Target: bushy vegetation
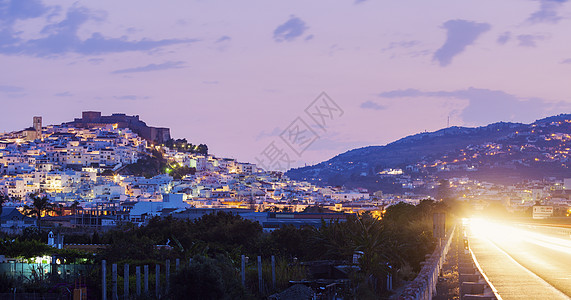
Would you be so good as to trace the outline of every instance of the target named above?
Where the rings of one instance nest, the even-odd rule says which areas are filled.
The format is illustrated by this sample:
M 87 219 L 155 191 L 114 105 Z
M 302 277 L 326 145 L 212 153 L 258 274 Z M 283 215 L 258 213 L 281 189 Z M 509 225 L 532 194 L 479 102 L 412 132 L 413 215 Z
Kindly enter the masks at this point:
M 57 249 L 46 244 L 38 240 L 16 238 L 14 239 L 7 238 L 3 239 L 0 239 L 0 252 L 7 257 L 11 257 L 25 259 L 30 259 L 35 257 L 39 257 L 47 255 L 63 258 L 66 263 L 73 263 L 91 261 L 93 257 L 93 255 L 89 253 L 77 250 L 67 249 Z
M 163 153 L 158 150 L 152 150 L 151 153 L 142 157 L 135 163 L 127 165 L 121 170 L 120 169 L 119 174 L 138 176 L 147 178 L 151 178 L 158 175 L 167 173 L 175 179 L 180 179 L 189 174 L 194 175 L 197 169 L 193 167 L 182 166 L 172 161 L 165 160 Z M 182 148 L 187 150 L 181 152 L 194 152 L 203 154 L 208 152 L 206 145 L 193 146 L 189 144 L 190 149 L 183 145 Z M 103 175 L 113 175 L 113 171 Z
M 196 172 L 196 168 L 193 167 L 181 166 L 177 164 L 177 165 L 167 167 L 166 172 L 168 174 L 173 177 L 174 180 L 179 180 L 183 178 L 184 176 L 189 175 L 194 175 Z
M 156 218 L 151 220 L 148 225 L 140 228 L 131 227 L 111 232 L 101 237 L 102 241 L 111 245 L 101 255 L 111 261 L 155 260 L 180 258 L 185 260 L 196 255 L 220 259 L 225 257 L 234 270 L 239 269 L 240 255 L 246 255 L 254 259 L 259 255 L 268 259 L 273 254 L 280 260 L 289 261 L 342 260 L 350 262 L 354 253 L 361 253 L 359 260 L 360 269 L 353 279 L 368 282 L 372 278 L 384 278 L 390 271 L 402 280 L 411 280 L 420 269 L 420 263 L 434 250 L 435 242 L 432 236 L 432 213 L 439 211 L 446 211 L 447 207 L 441 203 L 426 200 L 416 206 L 402 203 L 389 207 L 382 219 L 378 219 L 369 214 L 349 215 L 345 222 L 323 222 L 319 228 L 310 227 L 300 228 L 286 226 L 269 233 L 264 233 L 258 223 L 245 220 L 238 216 L 224 213 L 206 215 L 194 221 Z M 169 239 L 173 250 L 168 252 L 153 249 L 153 245 L 166 243 Z M 362 284 L 358 289 L 363 290 Z M 288 272 L 285 267 L 283 272 Z
M 206 144 L 204 144 L 194 145 L 190 143 L 184 138 L 182 139 L 172 139 L 168 140 L 165 144 L 165 146 L 171 149 L 177 150 L 178 152 L 189 153 L 196 153 L 206 155 L 208 154 L 208 148 Z
M 160 151 L 153 150 L 150 155 L 145 156 L 141 158 L 135 163 L 128 165 L 118 173 L 124 174 L 149 178 L 162 174 L 165 172 L 168 162 Z
M 286 288 L 289 280 L 300 280 L 308 276 L 299 261 L 340 260 L 350 265 L 355 252 L 360 254 L 358 268 L 349 276 L 352 280 L 351 296 L 364 295 L 378 295 L 383 292 L 382 281 L 389 272 L 400 280 L 409 280 L 413 278 L 425 256 L 433 251 L 435 244 L 432 234 L 432 213 L 449 210 L 443 203 L 425 200 L 416 206 L 400 203 L 389 207 L 381 220 L 367 213 L 348 216 L 346 221 L 322 222 L 321 226 L 297 228 L 288 225 L 268 233 L 263 231 L 259 223 L 246 220 L 236 215 L 222 212 L 207 215 L 195 220 L 182 220 L 169 217 L 151 219 L 147 225 L 140 227 L 130 224 L 105 233 L 78 235 L 66 234 L 66 240 L 70 242 L 91 242 L 95 240 L 108 246 L 97 255 L 91 281 L 97 286 L 100 276 L 97 269 L 101 259 L 107 260 L 108 265 L 129 263 L 132 267 L 145 265 L 164 264 L 166 259 L 173 261 L 178 258 L 183 262 L 181 271 L 172 276 L 172 298 L 189 293 L 203 293 L 203 299 L 221 299 L 227 295 L 233 299 L 264 296 L 257 291 L 257 279 L 256 257 L 263 256 L 266 266 L 271 255 L 276 256 L 278 289 Z M 40 241 L 19 240 L 11 249 L 0 248 L 0 252 L 12 255 L 35 255 L 47 250 Z M 251 258 L 247 266 L 247 289 L 243 291 L 239 279 L 240 261 L 241 254 Z M 76 253 L 67 253 L 67 258 L 82 257 Z M 270 273 L 269 267 L 264 266 L 264 274 Z M 194 261 L 189 267 L 187 263 L 191 257 Z M 198 284 L 183 285 L 192 281 Z
M 169 295 L 170 299 L 186 299 L 191 294 L 195 299 L 214 300 L 219 299 L 223 300 L 240 299 L 246 298 L 246 292 L 242 286 L 240 281 L 238 272 L 233 268 L 231 263 L 226 256 L 211 258 L 203 256 L 195 256 L 190 264 L 186 266 L 173 277 L 171 283 L 171 289 Z

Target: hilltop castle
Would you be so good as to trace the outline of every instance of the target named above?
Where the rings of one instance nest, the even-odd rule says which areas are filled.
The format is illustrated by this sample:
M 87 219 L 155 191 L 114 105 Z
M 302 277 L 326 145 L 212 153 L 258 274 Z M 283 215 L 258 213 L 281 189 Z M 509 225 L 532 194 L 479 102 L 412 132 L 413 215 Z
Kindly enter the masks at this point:
M 84 111 L 82 114 L 82 118 L 75 118 L 74 121 L 67 123 L 76 127 L 83 128 L 89 128 L 103 126 L 115 123 L 118 128 L 128 128 L 143 138 L 152 142 L 160 144 L 164 143 L 170 139 L 170 128 L 148 127 L 146 123 L 140 120 L 138 115 L 130 116 L 123 114 L 115 113 L 110 116 L 102 116 L 101 112 L 91 111 Z

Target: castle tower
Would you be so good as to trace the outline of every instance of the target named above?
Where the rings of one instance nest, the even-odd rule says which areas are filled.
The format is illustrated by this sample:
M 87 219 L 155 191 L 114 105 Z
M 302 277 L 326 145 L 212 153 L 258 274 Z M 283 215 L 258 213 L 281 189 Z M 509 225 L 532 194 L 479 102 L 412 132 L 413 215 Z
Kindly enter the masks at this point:
M 42 117 L 40 116 L 34 116 L 33 119 L 33 127 L 36 132 L 36 139 L 42 139 Z

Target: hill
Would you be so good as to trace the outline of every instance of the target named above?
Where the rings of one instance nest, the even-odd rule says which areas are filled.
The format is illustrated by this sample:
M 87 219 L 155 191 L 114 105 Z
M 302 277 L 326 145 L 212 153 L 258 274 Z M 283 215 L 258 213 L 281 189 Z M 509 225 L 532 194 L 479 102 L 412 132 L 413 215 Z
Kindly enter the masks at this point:
M 410 179 L 465 177 L 504 184 L 529 179 L 540 179 L 546 177 L 571 177 L 568 159 L 571 146 L 571 114 L 563 114 L 535 121 L 530 124 L 500 122 L 481 127 L 472 128 L 464 127 L 451 127 L 432 132 L 421 133 L 406 137 L 384 146 L 371 146 L 350 150 L 327 161 L 314 165 L 290 170 L 285 174 L 292 179 L 308 181 L 322 185 L 343 186 L 350 188 L 364 188 L 392 192 L 400 189 L 400 182 L 403 177 Z

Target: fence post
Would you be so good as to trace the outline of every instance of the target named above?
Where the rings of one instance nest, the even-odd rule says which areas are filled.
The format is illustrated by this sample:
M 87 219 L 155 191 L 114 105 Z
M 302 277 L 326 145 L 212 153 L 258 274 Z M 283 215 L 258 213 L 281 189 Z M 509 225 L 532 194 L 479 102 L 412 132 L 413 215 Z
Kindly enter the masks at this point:
M 129 264 L 125 264 L 124 267 L 124 274 L 123 278 L 124 284 L 124 299 L 127 300 L 129 299 Z
M 166 262 L 166 287 L 165 292 L 168 293 L 170 285 L 170 259 L 167 259 Z
M 245 288 L 245 255 L 241 255 L 241 278 L 242 284 Z
M 149 291 L 149 286 L 148 282 L 149 276 L 149 267 L 148 265 L 144 265 L 144 289 L 145 295 L 148 295 Z
M 140 296 L 141 292 L 141 271 L 140 266 L 136 266 L 136 292 L 137 296 Z
M 258 256 L 258 272 L 259 286 L 259 290 L 260 294 L 263 294 L 263 284 L 262 267 L 262 260 L 261 256 Z
M 103 300 L 107 300 L 107 292 L 106 287 L 107 289 L 106 282 L 106 260 L 102 260 L 102 298 Z
M 272 286 L 273 290 L 276 290 L 276 272 L 275 267 L 276 269 L 275 261 L 275 257 L 273 254 L 271 257 L 272 279 Z
M 117 264 L 113 264 L 112 267 L 112 286 L 113 284 L 112 290 L 112 298 L 113 300 L 117 300 L 118 299 L 117 284 Z
M 156 264 L 156 275 L 155 279 L 156 283 L 156 287 L 155 294 L 156 292 L 156 297 L 158 300 L 160 293 L 160 265 L 158 264 Z

